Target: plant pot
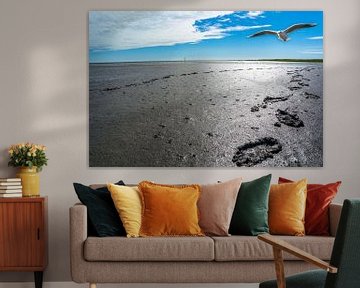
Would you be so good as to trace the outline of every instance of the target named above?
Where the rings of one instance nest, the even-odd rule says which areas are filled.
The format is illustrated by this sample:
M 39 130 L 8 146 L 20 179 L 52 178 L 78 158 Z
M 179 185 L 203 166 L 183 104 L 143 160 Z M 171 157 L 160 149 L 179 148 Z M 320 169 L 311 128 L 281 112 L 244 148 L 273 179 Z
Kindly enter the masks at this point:
M 31 167 L 33 168 L 27 167 L 20 167 L 16 176 L 21 179 L 22 185 L 22 196 L 25 197 L 36 197 L 40 196 L 40 194 L 39 175 L 37 171 L 37 167 Z

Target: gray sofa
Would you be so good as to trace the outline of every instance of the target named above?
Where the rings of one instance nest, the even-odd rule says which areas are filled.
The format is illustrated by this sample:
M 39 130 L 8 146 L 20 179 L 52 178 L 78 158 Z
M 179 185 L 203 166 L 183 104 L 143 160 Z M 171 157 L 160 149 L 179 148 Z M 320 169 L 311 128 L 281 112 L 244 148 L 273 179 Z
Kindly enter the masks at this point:
M 90 283 L 90 288 L 95 288 L 97 283 L 251 283 L 255 283 L 274 278 L 275 273 L 272 250 L 271 246 L 251 236 L 207 237 L 163 237 L 141 238 L 111 237 L 87 237 L 87 207 L 81 204 L 77 204 L 70 208 L 70 233 L 71 273 L 73 281 L 80 283 Z M 331 237 L 306 236 L 302 237 L 286 236 L 279 236 L 284 240 L 326 261 L 330 259 L 333 243 L 342 206 L 337 204 L 331 204 L 330 209 Z M 297 260 L 290 255 L 284 254 L 286 274 L 291 274 L 306 270 L 313 269 L 312 265 Z

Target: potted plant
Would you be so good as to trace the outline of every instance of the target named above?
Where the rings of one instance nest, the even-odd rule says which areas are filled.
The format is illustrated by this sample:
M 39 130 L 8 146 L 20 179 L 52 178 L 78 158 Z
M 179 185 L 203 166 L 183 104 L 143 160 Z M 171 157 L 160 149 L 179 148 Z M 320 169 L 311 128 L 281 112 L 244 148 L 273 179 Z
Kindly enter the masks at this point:
M 42 171 L 42 167 L 47 165 L 48 160 L 45 153 L 46 148 L 44 145 L 40 145 L 27 142 L 29 143 L 22 143 L 9 146 L 8 152 L 10 156 L 10 160 L 7 166 L 20 167 L 16 176 L 21 178 L 22 186 L 22 193 L 24 197 L 38 196 L 40 195 L 39 182 L 39 176 L 38 172 Z

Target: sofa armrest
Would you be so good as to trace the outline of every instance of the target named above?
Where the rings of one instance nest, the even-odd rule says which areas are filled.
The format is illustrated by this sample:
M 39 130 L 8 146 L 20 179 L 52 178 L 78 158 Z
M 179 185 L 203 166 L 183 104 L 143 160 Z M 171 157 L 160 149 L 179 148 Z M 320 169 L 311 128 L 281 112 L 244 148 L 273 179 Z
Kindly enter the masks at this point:
M 336 236 L 336 234 L 340 218 L 342 208 L 342 204 L 339 204 L 331 203 L 329 208 L 329 212 L 330 230 L 330 235 L 334 237 Z
M 70 260 L 71 274 L 73 281 L 80 283 L 85 282 L 86 276 L 86 265 L 85 260 L 83 254 L 83 246 L 84 242 L 87 238 L 87 206 L 80 204 L 76 204 L 69 209 L 70 217 Z

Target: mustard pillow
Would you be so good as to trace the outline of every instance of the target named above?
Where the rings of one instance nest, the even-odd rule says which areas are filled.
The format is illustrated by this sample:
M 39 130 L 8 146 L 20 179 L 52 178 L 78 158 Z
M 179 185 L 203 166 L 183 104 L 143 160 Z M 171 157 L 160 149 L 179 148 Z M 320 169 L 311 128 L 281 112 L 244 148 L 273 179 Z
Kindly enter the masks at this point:
M 271 185 L 269 197 L 269 225 L 270 233 L 274 234 L 304 236 L 305 232 L 304 222 L 307 192 L 307 179 L 303 179 L 297 182 L 282 184 L 275 184 Z
M 140 192 L 138 188 L 136 187 L 121 186 L 112 184 L 108 184 L 107 187 L 110 192 L 116 208 L 124 227 L 126 231 L 127 237 L 139 237 L 139 232 L 141 225 L 141 214 L 142 208 Z
M 204 236 L 198 223 L 199 221 L 197 204 L 200 194 L 200 189 L 199 185 L 191 185 L 177 186 L 156 184 L 148 181 L 142 181 L 138 186 L 141 192 L 143 212 L 142 213 L 142 222 L 140 232 L 140 236 L 147 236 Z

